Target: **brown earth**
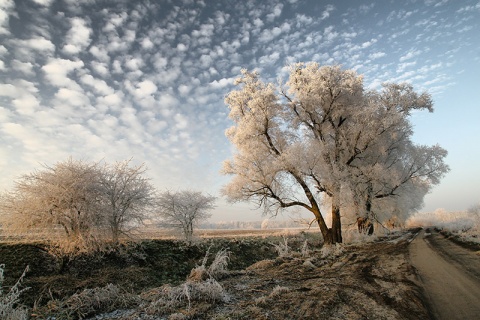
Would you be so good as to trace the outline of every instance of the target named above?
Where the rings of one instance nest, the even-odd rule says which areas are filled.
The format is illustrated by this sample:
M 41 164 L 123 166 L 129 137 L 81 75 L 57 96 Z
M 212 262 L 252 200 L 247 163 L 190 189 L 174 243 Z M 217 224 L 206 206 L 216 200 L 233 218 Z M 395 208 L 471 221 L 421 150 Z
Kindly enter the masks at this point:
M 410 246 L 410 253 L 412 264 L 417 270 L 433 313 L 436 319 L 479 319 L 480 315 L 480 256 L 471 250 L 454 243 L 435 231 L 421 231 Z

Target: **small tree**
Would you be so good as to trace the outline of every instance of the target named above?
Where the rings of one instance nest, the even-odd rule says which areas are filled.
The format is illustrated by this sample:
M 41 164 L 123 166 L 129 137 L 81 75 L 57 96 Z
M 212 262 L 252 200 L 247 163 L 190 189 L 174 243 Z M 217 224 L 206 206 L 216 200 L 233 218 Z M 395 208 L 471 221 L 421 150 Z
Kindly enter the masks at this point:
M 165 192 L 160 195 L 157 202 L 158 212 L 161 218 L 163 218 L 163 225 L 176 229 L 181 231 L 186 242 L 190 244 L 192 241 L 194 228 L 203 220 L 207 219 L 212 215 L 208 212 L 215 208 L 215 197 L 209 195 L 205 195 L 198 191 L 184 190 L 186 191 L 178 191 L 174 192 L 170 191 Z
M 101 194 L 97 183 L 100 172 L 97 164 L 70 159 L 60 162 L 51 167 L 45 165 L 43 169 L 23 176 L 16 182 L 13 190 L 3 195 L 0 206 L 4 228 L 11 233 L 41 237 L 51 241 L 58 245 L 64 253 L 71 253 L 94 248 L 98 245 L 98 240 L 101 235 L 95 227 L 102 218 L 98 214 Z
M 117 162 L 113 165 L 105 165 L 102 169 L 102 173 L 99 177 L 102 197 L 102 201 L 104 208 L 102 215 L 107 228 L 110 230 L 112 242 L 117 243 L 121 234 L 131 236 L 132 231 L 143 222 L 154 203 L 154 187 L 144 175 L 146 170 L 144 164 L 136 166 L 130 166 L 131 159 L 126 161 Z

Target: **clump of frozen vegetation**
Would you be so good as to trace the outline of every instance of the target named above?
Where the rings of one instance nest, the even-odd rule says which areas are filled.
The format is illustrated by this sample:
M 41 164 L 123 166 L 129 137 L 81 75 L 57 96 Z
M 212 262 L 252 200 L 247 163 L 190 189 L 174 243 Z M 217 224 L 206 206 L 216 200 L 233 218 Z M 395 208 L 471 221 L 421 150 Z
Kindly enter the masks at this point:
M 278 243 L 271 243 L 277 253 L 279 257 L 297 257 L 299 256 L 305 258 L 309 257 L 311 252 L 309 248 L 308 241 L 306 238 L 299 250 L 299 251 L 293 249 L 288 243 L 288 238 L 284 236 L 283 236 L 282 240 Z
M 378 239 L 377 235 L 376 234 L 370 235 L 367 234 L 362 232 L 358 232 L 358 229 L 354 228 L 350 229 L 343 232 L 343 241 L 345 244 L 360 243 L 365 243 L 372 242 Z M 377 233 L 379 232 L 378 230 Z
M 310 251 L 308 244 L 308 240 L 305 240 L 303 244 L 301 249 L 301 253 L 302 257 L 305 257 L 303 258 L 309 257 L 311 252 Z
M 173 312 L 179 308 L 186 308 L 189 310 L 194 302 L 208 302 L 212 303 L 229 301 L 229 297 L 217 279 L 227 273 L 227 267 L 229 259 L 229 252 L 225 249 L 218 251 L 211 264 L 207 267 L 208 258 L 210 254 L 208 249 L 201 265 L 193 269 L 187 279 L 183 284 L 176 286 L 165 285 L 160 288 L 150 292 L 149 297 L 146 298 L 150 300 L 148 305 L 144 306 L 147 313 L 156 315 L 169 313 Z
M 138 297 L 133 294 L 125 293 L 117 286 L 113 284 L 109 284 L 105 286 L 87 289 L 73 295 L 64 301 L 58 301 L 51 305 L 56 306 L 50 311 L 54 311 L 56 316 L 60 316 L 68 318 L 77 317 L 81 319 L 96 312 L 103 311 L 108 312 L 120 308 L 124 308 L 131 305 L 137 305 L 139 301 Z
M 453 212 L 449 212 L 444 209 L 440 208 L 430 213 L 418 213 L 414 215 L 407 220 L 407 226 L 434 227 L 453 233 L 468 241 L 480 243 L 480 204 L 473 206 L 468 211 Z
M 281 240 L 278 244 L 272 243 L 279 257 L 285 257 L 290 255 L 292 251 L 292 250 L 288 244 L 288 238 L 284 237 L 283 238 L 283 243 Z
M 223 276 L 227 273 L 227 268 L 229 260 L 229 254 L 228 250 L 224 249 L 218 251 L 214 259 L 211 264 L 207 268 L 207 264 L 210 253 L 210 248 L 208 248 L 205 257 L 204 257 L 201 265 L 196 267 L 192 269 L 188 278 L 188 279 L 192 281 L 196 281 L 205 280 L 209 278 L 218 279 Z
M 323 246 L 321 250 L 320 249 L 321 258 L 323 259 L 331 257 L 331 258 L 335 258 L 343 254 L 344 250 L 344 248 L 342 244 L 336 243 L 338 244 Z
M 29 289 L 27 288 L 20 289 L 21 284 L 25 275 L 28 270 L 28 265 L 27 267 L 19 279 L 11 289 L 7 292 L 3 293 L 4 271 L 5 265 L 0 264 L 0 319 L 9 320 L 19 320 L 28 319 L 28 310 L 19 303 L 19 298 L 22 293 Z

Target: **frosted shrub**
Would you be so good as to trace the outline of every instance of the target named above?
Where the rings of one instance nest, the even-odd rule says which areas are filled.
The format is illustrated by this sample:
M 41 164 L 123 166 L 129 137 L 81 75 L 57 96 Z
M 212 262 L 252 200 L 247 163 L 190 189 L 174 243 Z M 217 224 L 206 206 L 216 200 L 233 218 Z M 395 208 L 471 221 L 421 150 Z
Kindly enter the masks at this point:
M 210 278 L 206 280 L 198 282 L 188 281 L 176 287 L 172 287 L 168 285 L 164 286 L 154 301 L 146 308 L 148 313 L 155 314 L 161 314 L 171 312 L 178 308 L 185 307 L 189 309 L 191 308 L 192 303 L 201 301 L 210 302 L 221 302 L 228 301 L 228 297 L 223 288 L 215 279 Z
M 212 262 L 207 271 L 207 272 L 211 277 L 216 279 L 220 276 L 224 275 L 227 271 L 227 268 L 229 260 L 229 252 L 225 249 L 221 249 L 223 250 L 218 251 L 213 262 Z
M 196 267 L 191 270 L 188 280 L 193 281 L 199 281 L 207 279 L 209 277 L 217 279 L 226 274 L 227 272 L 227 267 L 229 260 L 229 254 L 228 250 L 224 249 L 218 251 L 214 259 L 207 269 L 207 264 L 208 258 L 210 254 L 210 249 L 209 247 L 204 257 L 201 265 Z
M 28 319 L 28 310 L 24 307 L 19 304 L 19 298 L 22 293 L 29 288 L 20 289 L 20 286 L 26 273 L 28 270 L 28 265 L 19 279 L 11 289 L 6 293 L 3 292 L 4 270 L 4 265 L 0 263 L 0 319 L 5 320 L 13 320 Z
M 285 237 L 283 237 L 283 243 L 281 242 L 278 244 L 272 244 L 280 257 L 284 257 L 288 256 L 291 252 L 291 249 L 288 244 L 288 239 Z
M 229 259 L 229 252 L 225 249 L 218 251 L 212 263 L 207 268 L 207 263 L 210 252 L 210 247 L 206 253 L 201 265 L 193 269 L 188 277 L 186 282 L 178 286 L 174 287 L 167 285 L 163 286 L 151 303 L 146 308 L 147 312 L 154 314 L 162 314 L 171 312 L 178 308 L 183 307 L 191 308 L 192 303 L 202 301 L 215 303 L 216 302 L 224 302 L 229 300 L 228 296 L 219 282 L 215 279 L 227 273 L 227 267 Z
M 112 284 L 108 284 L 107 286 L 99 288 L 85 289 L 81 292 L 70 297 L 66 302 L 66 303 L 71 311 L 81 316 L 88 314 L 96 310 L 102 309 L 102 310 L 111 305 L 115 304 L 115 300 L 119 297 L 120 291 L 118 287 Z
M 308 240 L 305 240 L 301 249 L 301 253 L 302 257 L 304 257 L 305 258 L 310 256 L 310 251 L 308 245 Z

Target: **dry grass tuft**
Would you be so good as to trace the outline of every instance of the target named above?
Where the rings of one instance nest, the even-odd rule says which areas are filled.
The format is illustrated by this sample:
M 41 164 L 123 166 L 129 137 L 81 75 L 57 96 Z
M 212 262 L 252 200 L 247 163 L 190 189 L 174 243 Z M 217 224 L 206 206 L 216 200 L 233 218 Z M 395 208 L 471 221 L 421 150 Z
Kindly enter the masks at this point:
M 148 298 L 151 302 L 144 307 L 148 314 L 157 315 L 162 315 L 174 312 L 181 308 L 191 309 L 193 304 L 204 302 L 210 303 L 225 302 L 230 300 L 224 289 L 216 279 L 227 274 L 227 267 L 229 259 L 229 252 L 224 249 L 218 251 L 212 263 L 207 267 L 210 248 L 209 247 L 201 265 L 192 270 L 184 283 L 174 287 L 167 285 L 148 293 Z M 173 313 L 171 317 L 179 317 L 184 314 Z
M 121 308 L 123 308 L 139 304 L 139 297 L 133 294 L 125 293 L 117 286 L 112 284 L 105 285 L 107 286 L 89 289 L 85 289 L 79 293 L 75 294 L 63 301 L 58 301 L 54 300 L 50 301 L 47 307 L 47 310 L 38 310 L 39 314 L 54 315 L 61 318 L 64 317 L 68 319 L 73 317 L 81 319 L 100 312 L 109 312 Z

